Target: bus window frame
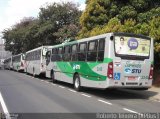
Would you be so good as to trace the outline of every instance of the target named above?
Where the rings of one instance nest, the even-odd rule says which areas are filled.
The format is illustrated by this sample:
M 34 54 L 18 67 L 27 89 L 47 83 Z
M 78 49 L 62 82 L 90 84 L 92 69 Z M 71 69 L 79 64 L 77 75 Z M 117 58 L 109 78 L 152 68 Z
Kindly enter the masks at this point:
M 103 62 L 104 60 L 105 48 L 105 42 L 106 44 L 105 36 L 104 38 L 100 38 L 98 41 L 97 56 L 97 61 L 99 62 Z M 103 52 L 103 60 L 99 60 L 99 52 Z M 104 46 L 103 44 L 103 50 L 98 49 L 101 47 L 99 47 L 100 45 L 100 41 L 103 41 Z
M 80 42 L 78 45 L 77 56 L 78 54 L 77 58 L 77 61 L 87 61 L 87 53 L 88 45 L 87 47 L 88 43 L 89 42 Z M 79 53 L 84 53 L 85 55 L 85 60 L 79 60 Z M 85 44 L 85 47 L 83 51 L 80 50 L 80 48 L 81 44 Z
M 86 54 L 86 58 L 87 62 L 97 62 L 97 57 L 98 53 L 97 55 L 98 51 L 97 53 L 98 49 L 98 40 L 100 39 L 93 39 L 95 40 L 88 41 Z M 93 52 L 91 53 L 96 52 L 96 57 L 94 61 L 92 61 L 88 60 L 88 53 L 89 53 Z M 95 45 L 94 50 L 89 50 L 89 47 L 91 42 L 95 42 Z
M 78 59 L 78 46 L 79 46 L 77 42 L 76 44 L 72 44 L 70 47 L 71 60 L 72 61 L 77 61 Z M 76 46 L 76 51 L 74 53 L 73 51 L 72 47 L 73 49 L 73 46 Z M 76 59 L 77 60 L 73 60 L 73 55 L 75 55 Z

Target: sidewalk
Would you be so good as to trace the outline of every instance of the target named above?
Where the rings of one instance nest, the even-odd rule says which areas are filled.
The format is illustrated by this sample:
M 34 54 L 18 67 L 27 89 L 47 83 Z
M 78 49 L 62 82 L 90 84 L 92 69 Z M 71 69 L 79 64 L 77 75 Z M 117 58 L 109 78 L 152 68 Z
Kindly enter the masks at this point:
M 160 101 L 160 87 L 157 87 L 153 86 L 149 89 L 147 90 L 150 91 L 158 93 L 157 94 L 153 96 L 152 96 L 148 99 Z

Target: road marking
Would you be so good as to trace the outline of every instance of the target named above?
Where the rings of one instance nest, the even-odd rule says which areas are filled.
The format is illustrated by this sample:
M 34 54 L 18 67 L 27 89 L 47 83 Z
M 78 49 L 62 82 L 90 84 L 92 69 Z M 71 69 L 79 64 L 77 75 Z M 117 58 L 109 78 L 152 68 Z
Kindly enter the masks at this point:
M 74 92 L 78 92 L 76 91 L 71 89 L 67 89 L 70 91 L 76 93 Z
M 9 112 L 3 98 L 1 92 L 0 93 L 0 102 L 2 106 L 2 108 L 5 114 L 6 118 L 7 119 L 11 119 L 10 116 Z
M 126 108 L 123 108 L 123 110 L 133 113 L 134 113 L 141 114 L 137 112 Z
M 86 97 L 91 97 L 91 96 L 84 94 L 80 94 Z
M 48 80 L 47 82 L 46 80 L 45 82 L 49 84 Z
M 52 83 L 51 85 L 55 86 L 57 85 Z
M 27 77 L 31 78 L 32 76 L 27 75 Z
M 39 80 L 38 78 L 34 78 L 34 79 Z
M 63 88 L 64 88 L 66 87 L 60 86 L 58 87 Z
M 112 105 L 112 103 L 99 99 L 97 100 L 99 101 L 109 105 Z

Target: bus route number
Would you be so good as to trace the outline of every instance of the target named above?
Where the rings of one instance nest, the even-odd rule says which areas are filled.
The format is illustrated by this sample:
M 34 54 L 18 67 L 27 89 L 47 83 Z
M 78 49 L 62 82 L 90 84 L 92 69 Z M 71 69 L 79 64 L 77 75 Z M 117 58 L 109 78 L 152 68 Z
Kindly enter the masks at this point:
M 97 71 L 102 71 L 102 67 L 97 67 Z

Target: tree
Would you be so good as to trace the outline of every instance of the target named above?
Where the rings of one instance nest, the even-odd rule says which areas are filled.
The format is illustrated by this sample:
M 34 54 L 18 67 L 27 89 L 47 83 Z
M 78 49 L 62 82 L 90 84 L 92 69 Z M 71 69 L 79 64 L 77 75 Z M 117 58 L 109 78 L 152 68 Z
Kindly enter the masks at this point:
M 75 40 L 76 37 L 78 32 L 79 32 L 80 28 L 74 24 L 70 24 L 68 25 L 64 25 L 62 28 L 58 29 L 58 31 L 52 34 L 58 38 L 57 41 L 62 43 L 63 42 L 67 39 L 70 39 Z
M 24 49 L 26 45 L 24 41 L 26 40 L 25 37 L 25 33 L 27 32 L 28 28 L 35 19 L 31 17 L 26 18 L 22 19 L 19 23 L 15 24 L 12 28 L 8 29 L 6 29 L 2 32 L 3 36 L 3 40 L 4 38 L 6 42 L 5 45 L 5 49 L 11 51 L 13 55 L 14 54 L 18 54 L 19 53 L 24 52 L 27 50 L 25 49 Z
M 66 38 L 71 37 L 75 40 L 75 37 L 79 31 L 79 18 L 81 14 L 81 11 L 79 10 L 77 5 L 69 2 L 67 3 L 55 3 L 46 5 L 46 7 L 41 7 L 40 9 L 39 16 L 38 18 L 28 17 L 23 18 L 20 22 L 16 24 L 9 29 L 5 29 L 3 32 L 3 37 L 6 41 L 5 46 L 6 44 L 6 50 L 12 51 L 13 54 L 17 54 L 23 52 L 36 48 L 43 45 L 53 45 L 61 42 Z
M 76 34 L 73 34 L 73 32 L 71 32 L 72 29 L 77 31 L 78 30 L 79 32 L 79 18 L 81 14 L 81 11 L 79 10 L 77 5 L 70 2 L 66 3 L 61 3 L 63 4 L 56 3 L 48 5 L 44 8 L 45 7 L 40 8 L 39 18 L 41 25 L 38 34 L 42 36 L 40 37 L 47 40 L 47 44 L 53 44 L 58 43 L 62 41 L 63 40 L 61 39 L 66 37 L 62 37 L 62 32 L 66 34 L 63 34 L 69 37 L 74 37 L 76 36 L 77 32 L 75 32 Z M 67 31 L 67 32 L 64 31 L 68 30 Z M 65 29 L 68 28 L 70 29 Z
M 160 16 L 160 1 L 158 0 L 120 0 L 88 0 L 86 1 L 87 5 L 85 10 L 82 14 L 80 18 L 80 23 L 82 28 L 80 32 L 79 33 L 79 38 L 88 37 L 91 35 L 92 36 L 96 28 L 101 27 L 103 31 L 111 31 L 109 30 L 104 30 L 105 29 L 113 29 L 110 27 L 114 27 L 112 25 L 108 26 L 106 26 L 112 18 L 113 19 L 118 19 L 122 25 L 122 27 L 121 29 L 117 29 L 117 31 L 131 32 L 134 33 L 141 33 L 145 35 L 149 35 L 149 28 L 147 28 L 149 25 L 149 21 L 150 21 L 156 17 Z M 140 30 L 138 29 L 139 27 L 140 29 Z M 115 31 L 115 30 L 116 29 L 112 30 Z M 102 32 L 97 32 L 100 33 Z

